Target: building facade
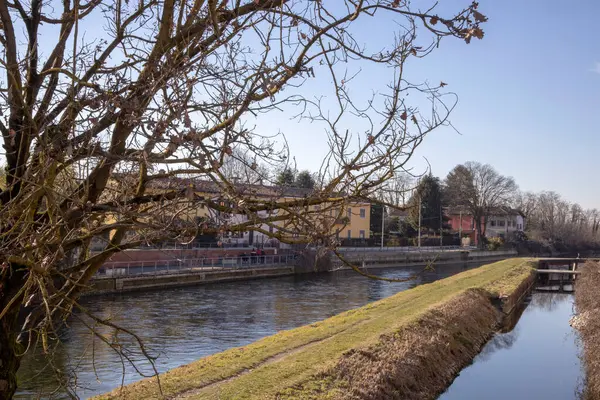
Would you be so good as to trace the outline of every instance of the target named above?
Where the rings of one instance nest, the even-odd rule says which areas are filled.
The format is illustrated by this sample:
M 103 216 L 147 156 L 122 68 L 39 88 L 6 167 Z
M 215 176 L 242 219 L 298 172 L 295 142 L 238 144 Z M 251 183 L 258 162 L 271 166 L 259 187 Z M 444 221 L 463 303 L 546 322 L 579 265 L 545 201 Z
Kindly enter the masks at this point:
M 255 229 L 237 232 L 229 232 L 225 231 L 220 239 L 225 244 L 234 244 L 239 246 L 262 247 L 291 247 L 284 242 L 298 239 L 307 240 L 305 233 L 315 231 L 328 232 L 339 239 L 368 239 L 370 235 L 370 206 L 369 202 L 349 200 L 341 207 L 325 203 L 317 205 L 285 207 L 288 211 L 281 208 L 267 211 L 258 211 L 255 216 L 258 220 L 273 217 L 284 217 L 277 221 L 258 223 Z M 263 202 L 284 203 L 296 204 L 300 200 L 309 198 L 312 190 L 301 188 L 258 185 L 239 185 L 240 192 L 245 192 L 252 198 L 259 199 Z M 242 224 L 250 221 L 248 215 L 241 213 L 224 213 L 201 204 L 195 212 L 194 217 L 207 219 L 219 226 L 228 226 Z M 196 196 L 210 199 L 220 205 L 229 207 L 233 205 L 224 198 L 217 185 L 211 182 L 197 181 L 192 184 Z M 306 218 L 304 222 L 295 217 L 285 218 L 286 213 L 292 215 L 301 215 Z
M 516 232 L 525 230 L 526 221 L 522 213 L 518 210 L 507 207 L 498 207 L 491 210 L 484 227 L 483 219 L 479 222 L 482 226 L 482 230 L 487 238 L 497 237 L 508 239 Z M 452 209 L 446 209 L 445 212 L 448 218 L 448 224 L 453 232 L 462 234 L 462 237 L 470 238 L 472 244 L 477 244 L 476 223 L 475 218 L 465 209 L 456 208 Z

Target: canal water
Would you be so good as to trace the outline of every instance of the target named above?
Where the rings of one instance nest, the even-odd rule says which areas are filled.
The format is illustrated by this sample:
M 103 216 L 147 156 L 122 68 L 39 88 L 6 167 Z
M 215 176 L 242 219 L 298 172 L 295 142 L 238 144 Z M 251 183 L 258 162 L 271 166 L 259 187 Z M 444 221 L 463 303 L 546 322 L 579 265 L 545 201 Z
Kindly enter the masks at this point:
M 580 364 L 577 334 L 569 325 L 569 319 L 573 316 L 573 294 L 534 292 L 515 327 L 508 332 L 496 334 L 469 367 L 465 368 L 439 400 L 493 399 L 530 399 L 561 400 L 578 399 L 583 383 L 582 379 L 584 375 Z
M 399 283 L 370 280 L 351 271 L 215 284 L 183 288 L 133 293 L 115 296 L 90 297 L 82 299 L 82 304 L 92 313 L 101 318 L 110 318 L 111 323 L 129 329 L 141 337 L 152 356 L 157 357 L 156 364 L 159 373 L 190 362 L 199 358 L 237 346 L 242 346 L 277 332 L 312 323 L 386 297 L 421 284 L 441 279 L 480 265 L 471 262 L 468 268 L 463 265 L 440 265 L 433 271 L 426 271 L 415 280 Z M 127 384 L 143 378 L 129 363 L 123 364 L 120 356 L 101 340 L 93 337 L 86 325 L 92 322 L 78 313 L 61 335 L 60 343 L 51 360 L 53 367 L 67 372 L 77 369 L 77 379 L 72 378 L 62 383 L 73 387 L 77 396 L 85 398 L 111 390 L 123 382 Z M 47 359 L 39 353 L 32 353 L 26 356 L 19 371 L 19 391 L 16 398 L 65 398 L 66 394 L 59 386 Z M 99 326 L 98 331 L 104 339 L 130 350 L 129 356 L 143 374 L 152 374 L 152 369 L 130 336 L 121 333 L 116 335 L 114 329 Z M 378 269 L 377 274 L 387 277 L 405 278 L 423 270 L 419 268 L 402 268 Z

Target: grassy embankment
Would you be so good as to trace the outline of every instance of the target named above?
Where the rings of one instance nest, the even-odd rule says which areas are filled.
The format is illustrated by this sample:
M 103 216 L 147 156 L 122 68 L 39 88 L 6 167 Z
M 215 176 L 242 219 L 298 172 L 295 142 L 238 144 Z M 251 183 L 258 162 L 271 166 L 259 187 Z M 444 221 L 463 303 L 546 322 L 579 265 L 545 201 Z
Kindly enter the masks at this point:
M 598 285 L 600 281 L 600 263 L 594 262 L 588 262 L 578 269 L 583 272 L 577 277 L 575 295 L 575 299 L 577 312 L 577 316 L 573 318 L 572 323 L 573 327 L 579 331 L 583 346 L 583 361 L 586 372 L 586 378 L 585 387 L 583 395 L 583 399 L 600 399 L 600 298 L 598 295 Z
M 167 372 L 160 376 L 163 394 L 168 398 L 225 399 L 317 399 L 360 398 L 430 398 L 444 389 L 479 350 L 497 326 L 501 313 L 491 305 L 491 299 L 514 295 L 531 277 L 535 261 L 528 259 L 510 259 L 491 264 L 412 289 L 316 323 L 276 334 L 243 347 L 230 349 Z M 99 397 L 105 399 L 113 398 L 142 399 L 161 398 L 155 378 L 140 381 Z

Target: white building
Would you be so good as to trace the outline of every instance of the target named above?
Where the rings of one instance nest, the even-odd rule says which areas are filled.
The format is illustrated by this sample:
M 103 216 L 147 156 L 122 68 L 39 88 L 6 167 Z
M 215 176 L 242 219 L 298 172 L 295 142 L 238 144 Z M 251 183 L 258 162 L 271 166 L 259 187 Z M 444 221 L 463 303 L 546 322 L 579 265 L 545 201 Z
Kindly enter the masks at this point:
M 487 219 L 486 230 L 486 237 L 494 237 L 509 238 L 515 232 L 525 230 L 525 219 L 523 215 L 520 211 L 506 207 L 500 207 L 495 209 L 494 209 Z

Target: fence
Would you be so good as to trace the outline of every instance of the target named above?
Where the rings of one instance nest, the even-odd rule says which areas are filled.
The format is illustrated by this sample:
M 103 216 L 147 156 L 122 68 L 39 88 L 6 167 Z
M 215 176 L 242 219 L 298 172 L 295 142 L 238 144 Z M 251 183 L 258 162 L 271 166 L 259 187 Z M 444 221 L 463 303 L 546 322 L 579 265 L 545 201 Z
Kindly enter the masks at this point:
M 217 270 L 228 270 L 250 268 L 260 268 L 279 267 L 283 265 L 290 265 L 297 259 L 297 255 L 283 254 L 285 255 L 252 255 L 236 257 L 224 257 L 185 259 L 180 259 L 156 261 L 120 262 L 110 262 L 103 265 L 97 273 L 97 277 L 133 276 L 138 275 L 146 275 L 169 274 L 196 272 L 203 272 Z
M 424 246 L 420 247 L 410 246 L 399 246 L 397 247 L 339 247 L 338 250 L 343 253 L 353 253 L 360 252 L 364 253 L 371 252 L 387 252 L 408 253 L 431 252 L 444 252 L 467 251 L 476 250 L 477 248 L 473 246 Z
M 224 242 L 220 245 L 216 242 L 195 242 L 187 244 L 183 244 L 178 242 L 162 242 L 148 245 L 144 244 L 137 247 L 131 250 L 154 250 L 158 249 L 165 250 L 199 250 L 203 249 L 210 250 L 246 249 L 259 248 L 279 248 L 272 243 L 256 243 L 251 245 L 246 241 L 244 242 L 232 242 L 230 243 Z M 105 248 L 106 244 L 102 242 L 100 243 L 96 243 L 90 247 L 92 251 L 101 251 Z

